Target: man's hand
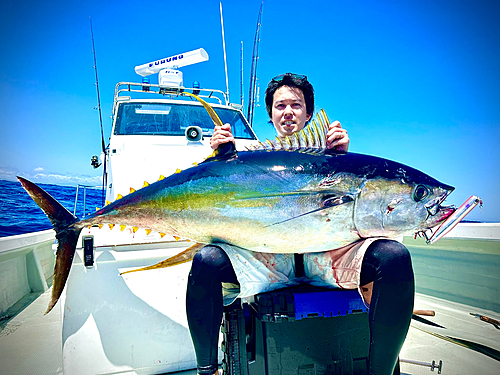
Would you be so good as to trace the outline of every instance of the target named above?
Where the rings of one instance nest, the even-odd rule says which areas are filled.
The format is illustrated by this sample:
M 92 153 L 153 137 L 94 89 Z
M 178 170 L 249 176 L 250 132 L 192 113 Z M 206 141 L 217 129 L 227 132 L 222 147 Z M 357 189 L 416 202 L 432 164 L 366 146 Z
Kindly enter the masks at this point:
M 230 124 L 227 123 L 222 126 L 215 126 L 213 135 L 212 136 L 210 140 L 210 145 L 213 150 L 215 150 L 222 144 L 226 143 L 231 142 L 235 143 L 234 137 L 232 133 Z
M 349 138 L 346 130 L 342 128 L 339 121 L 334 121 L 329 125 L 329 129 L 327 135 L 327 148 L 334 148 L 339 151 L 347 152 L 349 144 Z

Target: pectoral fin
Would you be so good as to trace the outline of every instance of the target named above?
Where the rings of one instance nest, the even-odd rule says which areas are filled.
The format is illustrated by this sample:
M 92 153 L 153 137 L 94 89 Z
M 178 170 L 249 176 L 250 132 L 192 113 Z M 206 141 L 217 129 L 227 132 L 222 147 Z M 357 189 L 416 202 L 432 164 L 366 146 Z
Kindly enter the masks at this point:
M 196 243 L 180 253 L 169 258 L 163 261 L 153 265 L 133 270 L 126 271 L 119 274 L 122 275 L 133 272 L 149 270 L 169 267 L 181 264 L 192 260 L 197 251 L 198 251 L 206 245 L 204 244 Z
M 272 226 L 284 223 L 304 216 L 314 213 L 337 206 L 354 201 L 352 197 L 348 195 L 336 196 L 338 195 L 333 195 L 329 196 L 326 196 L 321 207 L 284 220 L 274 223 L 268 226 Z

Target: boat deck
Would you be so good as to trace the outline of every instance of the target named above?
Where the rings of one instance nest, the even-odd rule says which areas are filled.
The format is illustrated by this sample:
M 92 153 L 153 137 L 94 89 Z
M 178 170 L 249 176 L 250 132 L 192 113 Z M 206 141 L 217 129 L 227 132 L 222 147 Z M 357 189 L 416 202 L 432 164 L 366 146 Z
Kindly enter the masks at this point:
M 403 374 L 428 374 L 431 370 L 430 364 L 434 361 L 438 364 L 443 361 L 441 374 L 466 375 L 476 374 L 495 375 L 500 374 L 500 362 L 486 355 L 444 339 L 445 336 L 463 339 L 481 344 L 500 350 L 500 330 L 492 325 L 470 315 L 473 312 L 500 320 L 500 314 L 489 311 L 420 294 L 416 294 L 415 309 L 427 309 L 436 311 L 436 316 L 425 318 L 447 328 L 438 328 L 412 320 L 412 325 L 400 356 L 402 360 L 401 369 Z M 44 375 L 63 374 L 61 316 L 56 309 L 48 315 L 43 316 L 49 300 L 51 291 L 50 289 L 31 302 L 33 295 L 25 300 L 27 307 L 10 320 L 0 323 L 0 363 L 1 373 L 13 375 L 35 374 Z M 195 370 L 175 373 L 186 375 L 197 375 Z M 411 364 L 405 361 L 415 361 L 423 364 Z M 437 367 L 433 373 L 438 373 Z

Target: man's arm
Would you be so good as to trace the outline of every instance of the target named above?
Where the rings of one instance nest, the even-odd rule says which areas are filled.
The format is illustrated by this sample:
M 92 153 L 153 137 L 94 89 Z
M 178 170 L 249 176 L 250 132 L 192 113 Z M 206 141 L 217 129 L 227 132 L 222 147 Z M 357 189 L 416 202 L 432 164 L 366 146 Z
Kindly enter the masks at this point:
M 347 130 L 343 129 L 339 121 L 333 121 L 329 126 L 329 130 L 327 134 L 327 147 L 331 149 L 331 148 L 335 148 L 336 150 L 341 151 L 347 152 L 349 145 L 349 138 Z

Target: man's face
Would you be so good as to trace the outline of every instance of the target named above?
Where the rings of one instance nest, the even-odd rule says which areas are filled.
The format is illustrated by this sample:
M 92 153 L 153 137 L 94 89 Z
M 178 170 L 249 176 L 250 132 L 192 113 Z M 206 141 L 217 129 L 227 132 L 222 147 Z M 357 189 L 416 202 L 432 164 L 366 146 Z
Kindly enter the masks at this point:
M 278 134 L 278 136 L 283 137 L 290 135 L 303 129 L 306 123 L 310 118 L 311 116 L 307 114 L 305 101 L 303 93 L 300 89 L 295 87 L 281 86 L 274 94 L 273 98 L 272 113 L 271 119 Z

